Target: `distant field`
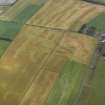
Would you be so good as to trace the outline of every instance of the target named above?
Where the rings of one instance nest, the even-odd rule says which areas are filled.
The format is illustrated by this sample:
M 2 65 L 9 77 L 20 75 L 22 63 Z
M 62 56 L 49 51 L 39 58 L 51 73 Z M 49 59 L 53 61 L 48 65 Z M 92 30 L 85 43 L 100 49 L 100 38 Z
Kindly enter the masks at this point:
M 105 30 L 105 21 L 104 23 L 105 19 L 105 13 L 103 13 L 97 16 L 97 17 L 91 20 L 88 24 L 91 26 L 93 26 L 99 29 L 101 29 Z
M 55 2 L 51 0 L 47 1 L 43 7 L 39 9 L 39 11 L 33 16 L 32 17 L 28 22 L 27 24 L 29 24 L 37 26 L 41 26 L 45 27 L 61 29 L 68 30 L 78 31 L 81 27 L 82 25 L 87 23 L 88 22 L 92 19 L 96 17 L 99 14 L 105 11 L 105 7 L 101 6 L 93 5 L 93 4 L 82 1 L 72 1 L 68 0 L 64 3 L 63 1 L 55 3 L 57 2 L 55 0 Z
M 9 9 L 4 12 L 0 17 L 3 21 L 3 18 L 5 20 L 9 20 L 15 18 L 13 17 L 17 17 L 15 16 L 18 15 L 22 10 L 23 12 L 24 7 L 27 7 L 29 4 L 29 0 L 26 0 L 26 2 L 23 2 L 22 0 L 18 0 L 20 1 L 17 1 L 14 5 L 9 7 Z M 13 11 L 14 11 L 14 12 L 13 13 Z
M 25 21 L 28 17 L 29 16 L 31 15 L 32 16 L 32 13 L 42 6 L 42 5 L 37 4 L 36 6 L 36 0 L 33 2 L 29 0 L 26 0 L 25 2 L 22 0 L 18 0 L 17 3 L 12 6 L 11 6 L 6 10 L 5 11 L 5 12 L 0 15 L 0 20 L 7 21 L 15 21 L 21 19 L 23 20 L 21 22 Z M 26 13 L 27 10 L 27 15 Z M 28 15 L 29 13 L 30 15 Z
M 8 10 L 6 9 L 4 14 L 0 15 L 0 36 L 1 38 L 6 38 L 11 40 L 14 40 L 15 37 L 15 38 L 18 32 L 20 31 L 24 24 L 27 22 L 28 19 L 39 10 L 38 9 L 40 9 L 41 6 L 42 6 L 43 4 L 39 2 L 37 3 L 37 5 L 35 5 L 36 4 L 36 2 L 34 1 L 32 2 L 30 0 L 25 1 L 26 3 L 24 4 L 24 3 L 22 3 L 23 2 L 23 0 L 19 0 L 19 2 L 17 4 L 13 5 L 13 7 L 8 7 Z M 0 53 L 0 56 L 2 56 L 3 52 L 5 52 L 6 48 L 8 48 L 9 45 L 11 44 L 11 42 L 7 42 L 5 41 L 5 43 L 4 43 L 4 41 L 0 40 L 1 46 L 0 49 L 2 53 Z M 3 43 L 5 44 L 5 48 L 3 49 L 4 46 Z M 6 42 L 7 44 L 5 44 Z

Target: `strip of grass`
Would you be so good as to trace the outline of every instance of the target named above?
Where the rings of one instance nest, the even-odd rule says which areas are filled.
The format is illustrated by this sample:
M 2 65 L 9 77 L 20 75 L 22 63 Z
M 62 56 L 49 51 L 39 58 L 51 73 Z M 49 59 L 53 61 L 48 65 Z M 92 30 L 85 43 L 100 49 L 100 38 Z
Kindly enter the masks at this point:
M 9 42 L 1 40 L 0 41 L 0 58 L 1 56 L 7 48 L 7 47 L 9 43 Z
M 80 90 L 82 79 L 83 81 L 84 76 L 87 66 L 82 64 L 77 63 L 72 61 L 70 61 L 66 63 L 64 67 L 59 76 L 59 77 L 54 86 L 52 89 L 52 90 L 49 95 L 47 100 L 44 105 L 72 105 L 73 101 L 74 102 L 78 95 Z

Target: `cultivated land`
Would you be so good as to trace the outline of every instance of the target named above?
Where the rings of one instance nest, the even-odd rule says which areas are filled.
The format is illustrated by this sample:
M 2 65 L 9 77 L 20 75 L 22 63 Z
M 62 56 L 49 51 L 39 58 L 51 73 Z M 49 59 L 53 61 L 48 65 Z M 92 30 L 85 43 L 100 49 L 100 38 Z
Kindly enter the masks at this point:
M 93 74 L 93 78 L 89 80 L 92 80 L 88 82 L 90 83 L 88 84 L 86 84 L 86 86 L 84 90 L 84 92 L 82 92 L 81 96 L 78 101 L 76 105 L 82 105 L 86 104 L 93 105 L 99 105 L 100 103 L 103 104 L 105 103 L 105 94 L 104 96 L 105 90 L 104 92 L 105 86 L 104 84 L 105 76 L 104 72 L 105 68 L 105 60 L 101 57 L 98 62 L 97 67 Z
M 1 46 L 1 51 L 0 56 L 2 56 L 2 55 L 8 47 L 10 44 L 13 39 L 14 41 L 14 39 L 19 31 L 20 31 L 23 26 L 30 17 L 38 11 L 39 8 L 40 10 L 41 5 L 42 7 L 44 2 L 37 1 L 37 4 L 35 0 L 33 1 L 29 1 L 31 0 L 24 1 L 26 2 L 25 4 L 23 0 L 19 0 L 18 2 L 17 0 L 17 3 L 10 7 L 5 7 L 9 9 L 5 10 L 5 8 L 2 7 L 3 11 L 4 9 L 5 11 L 5 13 L 0 16 L 0 40 L 1 38 L 0 42 L 1 41 L 0 43 L 2 43 Z M 5 45 L 5 48 L 3 44 L 3 43 L 6 44 L 4 43 L 9 43 Z M 3 39 L 4 41 L 1 40 Z
M 23 99 L 21 104 L 24 105 L 28 102 L 27 101 L 31 104 L 32 104 L 34 100 L 36 105 L 43 105 L 48 96 L 49 92 L 54 91 L 50 89 L 53 87 L 55 92 L 56 88 L 63 88 L 64 87 L 59 87 L 59 83 L 64 78 L 65 82 L 61 82 L 62 86 L 66 84 L 63 84 L 67 81 L 67 91 L 64 89 L 64 92 L 70 93 L 65 97 L 66 93 L 64 93 L 65 95 L 62 94 L 62 97 L 58 95 L 59 99 L 54 102 L 60 101 L 60 99 L 64 100 L 65 104 L 69 99 L 70 94 L 76 94 L 74 89 L 74 93 L 71 93 L 73 88 L 75 85 L 79 87 L 80 87 L 82 79 L 85 76 L 83 74 L 85 73 L 87 69 L 87 65 L 88 65 L 94 51 L 95 47 L 95 39 L 84 35 L 77 34 L 77 33 L 54 30 L 41 28 L 30 26 L 25 26 L 10 46 L 2 57 L 0 61 L 0 73 L 1 77 L 0 82 L 0 101 L 2 104 L 9 105 L 14 105 L 14 104 L 18 105 L 20 101 L 24 95 L 26 93 L 25 97 Z M 54 85 L 56 78 L 58 82 Z M 51 96 L 51 100 L 53 100 L 53 96 Z M 90 43 L 91 47 L 88 47 Z M 71 76 L 69 78 L 69 72 Z M 32 101 L 28 101 L 28 100 L 32 99 Z M 61 72 L 62 68 L 64 70 Z M 70 80 L 72 82 L 69 84 Z M 10 78 L 11 79 L 6 79 L 6 78 Z M 84 57 L 80 56 L 84 55 Z M 80 89 L 78 88 L 76 87 L 76 89 Z M 59 92 L 55 94 L 59 94 Z
M 1 20 L 5 20 L 10 21 L 11 20 L 12 22 L 14 18 L 21 13 L 24 9 L 25 8 L 29 5 L 33 3 L 31 2 L 33 1 L 27 0 L 25 2 L 22 0 L 18 0 L 14 5 L 9 7 L 7 11 L 6 9 L 3 14 L 0 16 Z
M 66 0 L 66 2 L 62 1 L 56 3 L 56 0 L 55 1 L 53 0 L 48 0 L 50 1 L 46 2 L 44 6 L 28 21 L 28 24 L 39 26 L 41 26 L 53 28 L 69 30 L 78 31 L 82 25 L 86 23 L 95 17 L 99 14 L 105 11 L 105 7 L 103 6 L 93 5 L 90 3 L 89 3 L 82 1 L 78 1 Z
M 90 26 L 96 27 L 98 29 L 103 29 L 104 31 L 105 26 L 105 22 L 103 22 L 105 18 L 105 13 L 103 13 L 99 15 L 95 18 L 91 20 L 88 24 Z
M 104 83 L 105 79 L 105 73 L 104 75 L 105 69 L 105 59 L 101 58 L 100 59 L 100 60 L 97 66 L 97 67 L 94 79 L 93 78 L 92 91 L 91 89 L 92 94 L 91 94 L 89 102 L 90 102 L 90 105 L 99 105 L 100 103 L 103 104 L 105 103 L 105 94 L 104 96 L 105 90 L 104 92 L 105 87 Z
M 89 102 L 89 105 L 99 105 L 102 101 L 102 104 L 105 103 L 104 98 L 104 86 L 103 86 L 105 78 L 104 73 L 104 68 L 105 62 L 103 58 L 99 60 L 99 64 L 97 66 L 97 70 L 93 72 L 97 74 L 90 74 L 93 73 L 90 69 L 90 64 L 93 58 L 95 52 L 96 44 L 97 43 L 96 38 L 88 36 L 87 35 L 78 33 L 79 30 L 83 25 L 88 23 L 90 26 L 94 26 L 100 28 L 105 28 L 103 24 L 105 19 L 103 15 L 102 15 L 105 10 L 105 6 L 90 3 L 80 0 L 59 0 L 61 1 L 55 0 L 26 0 L 24 3 L 24 0 L 18 0 L 17 3 L 10 7 L 3 9 L 4 13 L 0 15 L 0 57 L 1 55 L 0 64 L 0 105 L 85 105 Z M 92 79 L 88 78 L 92 75 Z

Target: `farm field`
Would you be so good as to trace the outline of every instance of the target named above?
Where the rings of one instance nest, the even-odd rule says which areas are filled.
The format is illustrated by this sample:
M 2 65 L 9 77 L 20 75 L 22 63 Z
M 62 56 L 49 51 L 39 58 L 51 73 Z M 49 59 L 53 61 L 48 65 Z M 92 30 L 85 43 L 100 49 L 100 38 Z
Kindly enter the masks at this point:
M 9 6 L 7 10 L 3 11 L 5 12 L 0 16 L 0 19 L 6 21 L 4 20 L 9 21 L 13 21 L 16 17 L 17 16 L 20 14 L 21 14 L 21 12 L 25 10 L 25 9 L 31 5 L 34 5 L 35 4 L 36 0 L 34 2 L 34 4 L 32 1 L 28 0 L 25 1 L 25 2 L 22 0 L 18 0 L 18 2 L 17 0 L 15 4 L 12 5 L 14 6 Z
M 32 25 L 46 27 L 60 29 L 69 30 L 78 31 L 82 25 L 86 23 L 90 20 L 97 16 L 99 14 L 103 13 L 105 11 L 105 7 L 103 6 L 91 5 L 93 4 L 82 1 L 73 1 L 67 0 L 65 3 L 62 1 L 58 3 L 57 3 L 52 0 L 48 0 L 50 1 L 46 2 L 44 6 L 33 16 L 32 17 L 27 23 L 27 24 L 31 24 Z M 56 13 L 55 11 L 56 9 Z
M 105 13 L 103 13 L 99 15 L 95 18 L 91 20 L 88 24 L 90 26 L 96 27 L 98 29 L 103 29 L 104 31 L 105 26 L 105 22 L 103 22 L 105 18 Z
M 105 78 L 104 72 L 105 68 L 105 59 L 104 58 L 100 58 L 100 60 L 97 66 L 96 72 L 94 78 L 92 82 L 92 88 L 90 97 L 89 101 L 89 105 L 99 105 L 100 103 L 103 104 L 105 103 L 105 95 L 104 97 L 105 90 L 104 92 L 105 86 L 104 84 Z M 96 29 L 100 29 L 104 30 L 105 28 L 105 21 L 104 23 L 105 19 L 105 13 L 102 13 L 102 14 L 96 17 L 96 18 L 89 22 L 89 25 L 98 28 Z M 103 0 L 98 0 L 100 1 L 96 0 L 97 1 L 101 3 L 105 3 L 105 1 Z
M 104 93 L 105 85 L 104 84 L 105 76 L 104 72 L 105 68 L 105 60 L 101 57 L 99 61 L 98 62 L 96 70 L 94 73 L 93 77 L 90 83 L 92 84 L 88 84 L 87 87 L 87 89 L 86 87 L 83 93 L 82 91 L 82 93 L 78 100 L 76 105 L 82 105 L 86 104 L 91 105 L 99 105 L 100 103 L 103 104 L 105 103 L 105 96 L 104 95 L 105 91 Z
M 94 37 L 87 34 L 79 33 L 80 30 L 83 25 L 86 24 L 91 27 L 91 26 L 104 31 L 105 27 L 105 6 L 96 3 L 88 2 L 80 0 L 39 0 L 18 0 L 15 4 L 5 7 L 0 7 L 0 69 L 0 105 L 99 105 L 100 103 L 105 104 L 104 96 L 105 90 L 104 91 L 105 86 L 103 85 L 105 80 L 104 69 L 104 64 L 105 62 L 104 57 L 100 57 L 97 66 L 93 76 L 92 74 L 91 63 L 93 60 L 97 46 L 97 39 Z M 90 79 L 91 74 L 93 79 Z
M 0 83 L 0 103 L 3 104 L 8 105 L 12 105 L 16 104 L 17 105 L 21 102 L 21 105 L 24 105 L 29 102 L 30 105 L 34 102 L 36 105 L 51 104 L 49 100 L 53 101 L 54 97 L 51 92 L 51 99 L 48 98 L 48 102 L 45 103 L 45 99 L 46 101 L 49 94 L 50 96 L 50 91 L 58 91 L 55 89 L 59 89 L 58 93 L 55 93 L 54 95 L 58 94 L 58 95 L 57 95 L 58 99 L 55 103 L 62 102 L 66 103 L 70 100 L 69 99 L 70 96 L 73 101 L 76 96 L 75 94 L 77 94 L 81 85 L 83 79 L 87 71 L 87 65 L 88 65 L 96 46 L 96 42 L 94 38 L 75 33 L 48 29 L 40 28 L 32 26 L 24 26 L 24 27 L 16 38 L 3 55 L 0 60 L 0 76 L 1 74 Z M 60 85 L 64 85 L 65 81 L 67 81 L 67 87 L 63 87 L 67 89 L 67 93 L 65 89 L 64 88 L 65 95 L 64 96 L 59 95 L 60 94 L 62 94 L 62 90 L 60 90 Z M 74 90 L 73 86 L 76 86 L 76 91 Z M 56 84 L 55 80 L 59 81 Z M 72 94 L 72 88 L 74 92 Z M 10 78 L 9 80 L 5 78 Z M 68 96 L 64 97 L 66 94 Z M 30 37 L 29 35 L 28 33 L 30 33 Z M 54 87 L 54 89 L 50 89 Z M 84 55 L 84 57 L 81 56 Z M 71 82 L 71 84 L 68 83 Z M 73 94 L 73 96 L 70 95 Z M 70 77 L 68 76 L 71 75 Z
M 13 5 L 13 7 L 8 7 L 8 10 L 5 10 L 5 13 L 1 15 L 0 16 L 0 38 L 6 40 L 4 41 L 0 40 L 1 46 L 0 50 L 2 51 L 0 52 L 5 52 L 5 51 L 11 43 L 15 38 L 18 33 L 30 17 L 38 11 L 43 4 L 43 2 L 39 3 L 41 2 L 37 2 L 37 4 L 37 6 L 35 1 L 33 1 L 27 0 L 26 3 L 23 3 L 23 0 L 19 0 L 16 4 Z M 5 44 L 5 48 L 2 43 L 4 42 L 9 44 Z M 3 53 L 0 53 L 0 55 L 1 57 Z
M 0 56 L 4 54 L 5 51 L 10 43 L 9 41 L 1 40 L 0 43 Z

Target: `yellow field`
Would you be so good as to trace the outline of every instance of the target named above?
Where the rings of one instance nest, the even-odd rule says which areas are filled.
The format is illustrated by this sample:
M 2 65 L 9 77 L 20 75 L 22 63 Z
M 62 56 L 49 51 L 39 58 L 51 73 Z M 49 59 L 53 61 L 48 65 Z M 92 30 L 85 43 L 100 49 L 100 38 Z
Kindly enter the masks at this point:
M 33 84 L 27 93 L 21 104 L 22 105 L 26 105 L 27 101 L 35 99 L 34 104 L 37 105 L 43 105 L 43 103 L 47 97 L 49 92 L 58 76 L 62 67 L 65 63 L 67 61 L 70 59 L 77 62 L 84 64 L 89 64 L 89 62 L 91 58 L 95 48 L 96 42 L 93 38 L 83 35 L 76 33 L 61 31 L 35 27 L 31 26 L 25 26 L 7 50 L 0 60 L 0 100 L 2 104 L 3 105 L 11 105 L 18 104 L 33 81 Z M 35 89 L 35 94 L 34 92 Z
M 28 86 L 30 86 L 31 83 L 34 77 L 36 77 L 40 72 L 40 71 L 44 69 L 43 67 L 49 57 L 50 53 L 51 54 L 58 43 L 63 36 L 63 33 L 55 31 L 49 30 L 44 30 L 39 28 L 29 27 L 25 27 L 20 33 L 19 35 L 10 46 L 8 50 L 6 52 L 2 57 L 0 61 L 0 74 L 3 76 L 0 76 L 0 98 L 2 104 L 7 105 L 12 105 L 16 104 L 20 102 L 20 100 L 26 91 Z M 54 73 L 50 72 L 45 75 L 48 75 L 45 79 L 41 77 L 45 82 L 49 82 L 49 80 L 48 78 L 52 78 L 52 79 L 51 81 L 50 79 L 51 84 L 48 85 L 52 85 L 54 80 L 55 80 L 57 75 Z M 9 79 L 3 79 L 5 78 L 9 78 L 10 81 L 7 80 Z M 2 92 L 4 93 L 1 94 L 1 91 Z M 46 91 L 48 91 L 47 89 Z
M 63 29 L 67 30 L 72 29 L 74 31 L 75 29 L 75 31 L 79 30 L 81 26 L 97 16 L 99 14 L 103 13 L 105 11 L 105 7 L 104 6 L 100 6 L 89 3 L 82 1 L 66 0 L 66 2 L 62 0 L 63 1 L 58 2 L 53 0 L 49 0 L 28 22 L 27 24 L 31 24 L 32 25 L 48 27 L 53 28 Z

